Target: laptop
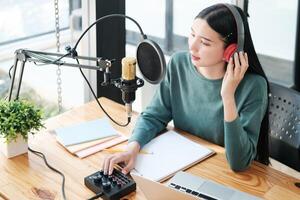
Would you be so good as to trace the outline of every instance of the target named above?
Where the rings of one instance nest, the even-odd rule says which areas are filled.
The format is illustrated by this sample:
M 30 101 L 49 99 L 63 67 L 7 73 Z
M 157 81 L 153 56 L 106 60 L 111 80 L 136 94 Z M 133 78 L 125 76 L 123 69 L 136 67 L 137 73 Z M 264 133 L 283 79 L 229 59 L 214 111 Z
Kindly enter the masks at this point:
M 144 177 L 133 174 L 131 174 L 132 178 L 134 179 L 137 184 L 137 185 L 142 191 L 147 200 L 166 200 L 170 199 L 175 200 L 195 200 L 200 199 L 189 194 L 183 193 L 177 190 L 175 190 L 169 187 L 158 182 L 155 182 L 149 179 L 144 178 Z
M 244 192 L 239 191 L 239 190 L 228 187 L 209 180 L 204 179 L 198 176 L 192 175 L 192 174 L 181 171 L 177 173 L 176 174 L 176 175 L 167 182 L 168 186 L 180 191 L 192 194 L 197 194 L 197 193 L 201 194 L 197 196 L 201 197 L 202 194 L 203 199 L 209 199 L 216 200 L 214 199 L 223 200 L 261 200 L 261 199 L 257 197 Z M 203 196 L 204 194 L 206 197 Z
M 221 185 L 212 181 L 206 180 L 197 176 L 184 172 L 180 171 L 172 178 L 168 181 L 167 186 L 150 180 L 134 174 L 131 175 L 148 200 L 164 200 L 168 199 L 177 200 L 193 200 L 197 199 L 212 200 L 261 200 L 258 197 L 242 192 L 238 190 Z

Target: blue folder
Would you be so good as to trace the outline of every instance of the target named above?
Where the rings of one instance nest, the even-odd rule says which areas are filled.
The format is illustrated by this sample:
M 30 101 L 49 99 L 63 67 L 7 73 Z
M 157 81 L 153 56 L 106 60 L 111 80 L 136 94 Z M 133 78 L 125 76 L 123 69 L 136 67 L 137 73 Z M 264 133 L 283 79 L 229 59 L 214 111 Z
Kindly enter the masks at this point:
M 59 128 L 55 130 L 57 135 L 57 140 L 65 146 L 68 146 L 87 142 L 104 138 L 116 135 L 118 135 L 117 131 L 112 127 L 107 118 L 101 118 L 103 119 L 98 119 L 77 124 L 66 127 Z

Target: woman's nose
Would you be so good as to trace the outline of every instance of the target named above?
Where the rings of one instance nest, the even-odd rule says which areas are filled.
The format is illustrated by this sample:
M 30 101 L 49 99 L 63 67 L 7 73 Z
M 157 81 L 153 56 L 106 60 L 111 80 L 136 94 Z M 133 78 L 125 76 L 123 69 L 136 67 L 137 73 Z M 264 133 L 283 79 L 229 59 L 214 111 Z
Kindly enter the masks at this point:
M 198 51 L 200 46 L 200 42 L 196 39 L 192 39 L 190 43 L 190 50 L 197 52 Z

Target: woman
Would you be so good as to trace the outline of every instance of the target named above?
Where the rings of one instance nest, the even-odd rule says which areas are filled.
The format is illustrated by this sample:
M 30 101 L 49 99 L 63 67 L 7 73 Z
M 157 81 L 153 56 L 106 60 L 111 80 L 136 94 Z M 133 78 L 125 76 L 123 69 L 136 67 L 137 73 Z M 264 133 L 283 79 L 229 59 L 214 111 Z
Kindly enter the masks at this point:
M 232 170 L 237 171 L 245 170 L 251 163 L 255 159 L 265 164 L 269 164 L 268 155 L 268 113 L 267 109 L 268 101 L 268 82 L 255 52 L 246 16 L 240 8 L 236 7 L 242 17 L 245 31 L 245 39 L 244 52 L 235 53 L 227 63 L 224 58 L 224 51 L 227 46 L 233 43 L 237 43 L 237 33 L 235 19 L 227 7 L 221 4 L 216 4 L 201 11 L 194 20 L 189 38 L 189 52 L 181 52 L 173 55 L 168 65 L 166 77 L 161 83 L 149 106 L 142 113 L 137 122 L 132 135 L 128 143 L 126 152 L 114 154 L 106 158 L 103 164 L 104 173 L 112 174 L 114 164 L 122 162 L 127 163 L 122 172 L 126 174 L 134 167 L 136 158 L 140 149 L 166 127 L 169 121 L 173 119 L 175 127 L 191 133 L 209 141 L 225 147 L 227 160 Z

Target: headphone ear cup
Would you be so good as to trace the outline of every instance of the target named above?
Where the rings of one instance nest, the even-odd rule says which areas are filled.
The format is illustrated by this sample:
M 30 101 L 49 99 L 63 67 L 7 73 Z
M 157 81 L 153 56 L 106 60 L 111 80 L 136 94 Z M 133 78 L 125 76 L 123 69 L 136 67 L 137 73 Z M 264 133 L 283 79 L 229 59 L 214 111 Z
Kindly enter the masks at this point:
M 224 52 L 223 57 L 226 62 L 229 62 L 230 57 L 236 52 L 237 48 L 237 44 L 236 43 L 232 43 L 234 44 L 231 44 L 226 48 Z

